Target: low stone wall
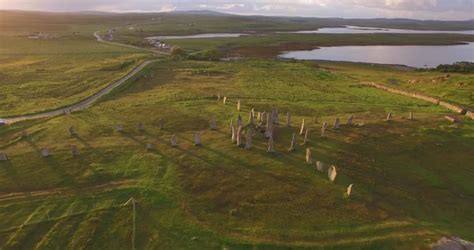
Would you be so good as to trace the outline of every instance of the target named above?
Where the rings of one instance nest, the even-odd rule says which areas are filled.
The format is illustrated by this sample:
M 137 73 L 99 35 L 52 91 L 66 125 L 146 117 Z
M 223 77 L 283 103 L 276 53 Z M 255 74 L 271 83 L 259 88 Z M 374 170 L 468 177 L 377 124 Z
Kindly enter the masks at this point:
M 380 89 L 393 93 L 418 99 L 433 103 L 434 104 L 442 106 L 454 112 L 465 115 L 470 118 L 474 120 L 474 111 L 469 111 L 464 108 L 460 106 L 443 101 L 440 100 L 436 98 L 424 95 L 418 93 L 414 93 L 389 87 L 382 84 L 374 83 L 376 82 L 372 82 L 368 84 L 374 87 Z

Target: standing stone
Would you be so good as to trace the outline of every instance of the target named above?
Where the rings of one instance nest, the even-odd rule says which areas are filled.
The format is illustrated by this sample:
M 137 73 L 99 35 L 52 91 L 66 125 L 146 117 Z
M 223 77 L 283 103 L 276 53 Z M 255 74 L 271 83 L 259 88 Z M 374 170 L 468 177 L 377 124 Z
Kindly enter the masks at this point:
M 137 130 L 141 132 L 142 132 L 146 129 L 144 129 L 144 124 L 142 123 L 138 123 L 137 126 Z
M 72 145 L 71 148 L 71 152 L 73 157 L 77 156 L 79 155 L 79 151 L 77 146 L 76 145 Z
M 304 138 L 303 145 L 306 145 L 308 141 L 308 139 L 309 129 L 306 129 Z
M 340 119 L 338 118 L 336 118 L 335 121 L 333 128 L 335 129 L 339 129 L 340 125 Z
M 317 161 L 316 164 L 317 170 L 320 172 L 324 172 L 326 167 L 324 163 L 320 161 Z
M 237 123 L 237 127 L 242 127 L 243 125 L 243 121 L 241 116 L 239 114 L 238 116 Z
M 286 121 L 286 123 L 287 127 L 291 127 L 291 116 L 290 112 L 287 112 Z
M 250 112 L 249 115 L 249 125 L 253 126 L 255 123 L 253 112 Z
M 171 146 L 174 147 L 178 146 L 177 141 L 176 135 L 174 133 L 171 138 Z
M 237 128 L 236 139 L 236 143 L 237 147 L 240 147 L 242 144 L 242 126 L 240 126 Z
M 272 120 L 274 124 L 279 124 L 279 114 L 278 109 L 275 108 L 272 113 Z
M 305 130 L 305 119 L 303 118 L 301 125 L 300 131 L 299 135 L 303 135 Z
M 6 153 L 0 152 L 0 161 L 8 161 L 9 159 Z
M 253 107 L 251 110 L 251 115 L 254 119 L 255 117 L 255 111 Z
M 353 115 L 350 115 L 347 121 L 347 125 L 350 126 L 354 125 L 353 124 Z
M 118 132 L 123 132 L 123 126 L 121 125 L 116 125 L 115 129 L 117 133 Z
M 248 129 L 246 136 L 245 149 L 251 149 L 253 145 L 252 142 L 252 134 Z
M 328 172 L 328 177 L 331 182 L 334 182 L 336 178 L 337 174 L 337 171 L 335 166 L 333 165 L 329 167 Z
M 199 146 L 202 145 L 201 142 L 201 136 L 200 132 L 195 132 L 194 137 L 194 144 L 195 146 Z
M 313 160 L 312 157 L 312 153 L 310 148 L 307 148 L 306 151 L 306 163 L 308 164 L 312 164 Z
M 218 93 L 217 98 L 218 101 L 222 100 L 221 99 L 221 95 L 222 94 Z
M 223 99 L 223 104 L 226 105 L 227 97 L 224 96 Z
M 260 122 L 263 124 L 267 123 L 266 122 L 266 112 L 265 111 L 261 113 Z
M 242 101 L 238 100 L 237 105 L 237 111 L 239 111 L 240 113 L 241 109 L 241 102 Z
M 160 118 L 159 121 L 159 129 L 162 130 L 163 130 L 165 126 L 165 122 L 163 118 Z
M 41 151 L 41 156 L 44 157 L 49 157 L 50 155 L 50 153 L 48 149 L 47 148 L 43 148 Z
M 274 127 L 273 123 L 271 118 L 270 118 L 266 121 L 268 121 L 267 124 L 265 132 L 265 137 L 270 138 L 268 137 L 273 137 Z
M 76 132 L 73 126 L 71 126 L 68 131 L 69 131 L 70 136 L 75 136 L 76 134 Z
M 325 138 L 325 132 L 327 125 L 327 123 L 325 122 L 323 122 L 321 132 L 321 138 Z
M 409 120 L 413 120 L 413 112 L 410 112 L 409 115 Z
M 146 145 L 146 149 L 149 151 L 153 149 L 153 145 L 151 143 L 147 143 Z
M 389 121 L 391 121 L 392 117 L 392 113 L 389 112 L 387 115 L 386 119 L 387 123 Z
M 214 118 L 212 118 L 209 122 L 210 129 L 212 130 L 216 130 L 217 128 L 216 119 Z
M 236 136 L 237 138 L 236 131 L 234 125 L 232 125 L 231 128 L 231 142 L 234 143 L 236 142 Z
M 352 192 L 353 184 L 351 184 L 347 187 L 346 192 L 347 196 L 350 197 Z
M 260 124 L 262 121 L 262 113 L 261 112 L 257 112 L 257 120 Z
M 292 152 L 290 151 L 295 151 L 296 147 L 296 133 L 293 133 L 290 145 L 290 149 L 289 147 L 288 151 Z
M 274 141 L 273 136 L 270 136 L 269 140 L 268 138 L 268 145 L 267 152 L 269 153 L 273 153 L 275 152 L 274 147 Z

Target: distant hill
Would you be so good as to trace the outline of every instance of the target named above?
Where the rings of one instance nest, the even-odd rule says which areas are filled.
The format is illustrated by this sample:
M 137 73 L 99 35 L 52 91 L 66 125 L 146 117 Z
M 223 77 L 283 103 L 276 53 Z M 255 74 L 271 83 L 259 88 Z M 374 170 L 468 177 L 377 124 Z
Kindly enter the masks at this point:
M 193 15 L 212 16 L 234 16 L 236 15 L 222 12 L 207 10 L 191 10 L 189 11 L 175 11 L 169 12 L 167 13 L 174 14 L 178 14 Z

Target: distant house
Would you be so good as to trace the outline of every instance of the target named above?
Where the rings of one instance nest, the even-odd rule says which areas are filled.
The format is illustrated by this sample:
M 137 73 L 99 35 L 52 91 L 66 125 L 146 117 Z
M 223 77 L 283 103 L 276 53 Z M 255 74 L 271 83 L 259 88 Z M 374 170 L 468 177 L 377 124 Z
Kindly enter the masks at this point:
M 5 126 L 6 125 L 6 121 L 4 119 L 0 119 L 0 126 Z

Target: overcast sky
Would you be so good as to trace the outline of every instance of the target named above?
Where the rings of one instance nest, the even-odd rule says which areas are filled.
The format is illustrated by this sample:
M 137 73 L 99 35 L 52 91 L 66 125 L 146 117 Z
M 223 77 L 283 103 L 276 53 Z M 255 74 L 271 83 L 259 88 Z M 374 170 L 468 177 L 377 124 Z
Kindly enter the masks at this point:
M 54 11 L 72 11 L 87 10 L 121 12 L 133 11 L 146 12 L 153 12 L 179 10 L 212 10 L 233 13 L 246 14 L 327 17 L 347 17 L 366 18 L 383 17 L 392 18 L 397 17 L 423 19 L 451 20 L 474 19 L 474 0 L 252 0 L 151 0 L 0 0 L 0 9 L 12 9 Z

